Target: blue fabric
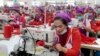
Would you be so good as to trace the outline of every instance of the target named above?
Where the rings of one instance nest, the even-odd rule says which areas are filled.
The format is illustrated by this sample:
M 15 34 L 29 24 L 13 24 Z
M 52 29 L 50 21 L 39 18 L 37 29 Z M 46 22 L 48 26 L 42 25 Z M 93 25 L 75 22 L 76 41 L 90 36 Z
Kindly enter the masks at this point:
M 95 56 L 100 56 L 100 51 L 96 51 Z

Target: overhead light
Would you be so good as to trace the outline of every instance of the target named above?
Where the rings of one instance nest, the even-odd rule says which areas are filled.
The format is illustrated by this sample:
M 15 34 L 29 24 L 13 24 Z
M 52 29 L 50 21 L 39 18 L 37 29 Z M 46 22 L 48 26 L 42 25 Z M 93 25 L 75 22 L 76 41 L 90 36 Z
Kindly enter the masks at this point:
M 4 6 L 4 0 L 0 0 L 0 7 Z
M 13 1 L 8 1 L 7 4 L 7 6 L 12 7 L 14 5 Z
M 24 5 L 26 4 L 23 2 L 19 2 L 19 4 L 23 6 Z
M 41 5 L 41 2 L 37 1 L 33 1 L 32 4 L 33 6 L 37 6 Z

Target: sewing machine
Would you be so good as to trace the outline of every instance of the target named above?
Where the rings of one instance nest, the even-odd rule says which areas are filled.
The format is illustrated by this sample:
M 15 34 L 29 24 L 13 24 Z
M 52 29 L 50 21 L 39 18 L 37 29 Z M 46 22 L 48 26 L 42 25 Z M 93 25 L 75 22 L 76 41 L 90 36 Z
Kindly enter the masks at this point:
M 49 46 L 49 45 L 52 45 L 53 42 L 53 40 L 55 36 L 55 31 L 54 30 L 51 30 L 51 28 L 48 27 L 48 28 L 44 28 L 45 27 L 37 28 L 37 27 L 33 28 L 32 27 L 27 27 L 27 28 L 25 28 L 24 30 L 28 31 L 25 33 L 25 36 L 28 36 L 28 39 L 26 40 L 26 46 L 25 49 L 28 53 L 30 53 L 30 54 L 34 53 L 34 48 L 35 46 L 38 47 L 35 45 L 34 44 L 31 38 L 34 38 L 35 40 L 44 40 L 45 41 L 45 45 L 48 45 Z M 35 53 L 36 55 L 40 55 L 41 56 L 41 54 L 43 54 L 44 51 L 41 52 L 37 52 Z M 45 51 L 45 52 L 48 52 L 48 54 L 52 52 L 48 52 L 50 50 L 48 49 L 48 51 Z M 24 47 L 24 45 L 23 44 L 19 46 Z M 53 52 L 54 54 L 56 54 L 56 52 Z M 17 45 L 15 45 L 15 48 Z M 45 53 L 44 55 L 46 55 Z M 31 36 L 31 35 L 33 35 Z M 33 36 L 33 37 L 32 36 Z M 23 41 L 22 42 L 23 42 Z M 44 49 L 45 50 L 45 49 Z
M 9 16 L 5 15 L 0 15 L 0 20 L 3 20 L 8 21 L 9 20 Z
M 27 32 L 25 35 L 30 37 L 34 36 L 33 37 L 34 39 L 39 40 L 43 40 L 47 42 L 48 44 L 48 42 L 52 42 L 54 38 L 55 34 L 55 31 L 54 30 L 50 30 L 52 29 L 48 27 L 49 28 L 42 28 L 44 27 L 39 28 L 35 28 L 30 27 L 26 28 Z M 32 35 L 33 36 L 31 36 L 31 35 Z
M 41 27 L 41 28 L 32 28 L 32 27 L 27 27 L 27 29 L 24 30 L 27 30 L 27 31 L 24 36 L 28 36 L 28 37 L 22 37 L 23 35 L 16 35 L 16 36 L 12 36 L 11 39 L 7 41 L 7 44 L 6 44 L 7 46 L 5 46 L 7 48 L 8 51 L 7 51 L 8 53 L 7 54 L 10 54 L 12 51 L 17 52 L 18 48 L 20 47 L 20 48 L 24 48 L 24 45 L 23 45 L 24 43 L 23 42 L 24 41 L 23 38 L 25 39 L 26 38 L 26 47 L 25 47 L 25 50 L 28 52 L 29 51 L 33 50 L 34 46 L 36 46 L 33 44 L 33 42 L 31 38 L 32 38 L 32 36 L 33 36 L 34 39 L 36 39 L 36 40 L 44 40 L 45 42 L 47 42 L 47 43 L 52 43 L 55 35 L 55 31 L 54 30 L 51 30 L 51 28 L 43 28 Z M 32 34 L 30 35 L 30 33 Z M 30 39 L 29 37 L 31 37 Z M 1 46 L 5 44 L 3 44 Z M 3 41 L 6 42 L 6 41 Z M 31 36 L 31 35 L 33 35 Z M 11 47 L 9 48 L 9 47 Z M 30 32 L 30 33 L 29 32 Z M 28 38 L 28 39 L 27 38 Z M 1 42 L 0 42 L 1 43 Z M 51 52 L 50 53 L 51 53 Z

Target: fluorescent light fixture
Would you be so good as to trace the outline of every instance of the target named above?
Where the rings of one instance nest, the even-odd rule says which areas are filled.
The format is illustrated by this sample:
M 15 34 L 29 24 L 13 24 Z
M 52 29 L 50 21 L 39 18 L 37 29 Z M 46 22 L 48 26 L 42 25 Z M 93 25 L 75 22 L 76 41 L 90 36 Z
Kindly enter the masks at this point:
M 26 4 L 23 2 L 19 2 L 19 4 L 23 6 L 24 5 Z
M 70 5 L 76 6 L 75 5 L 75 1 L 73 0 L 72 1 L 68 0 L 69 1 L 65 1 Z
M 88 2 L 89 1 L 85 0 L 86 5 Z
M 33 6 L 37 6 L 41 5 L 41 2 L 39 1 L 33 1 L 32 4 Z
M 0 7 L 4 6 L 4 0 L 0 0 Z
M 14 5 L 13 1 L 8 1 L 7 4 L 7 6 L 12 7 Z

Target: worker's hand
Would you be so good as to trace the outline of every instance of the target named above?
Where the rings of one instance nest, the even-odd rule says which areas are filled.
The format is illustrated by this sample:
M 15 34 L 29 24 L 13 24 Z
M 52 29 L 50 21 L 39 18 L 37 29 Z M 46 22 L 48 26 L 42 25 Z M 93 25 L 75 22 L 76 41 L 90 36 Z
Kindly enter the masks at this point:
M 100 31 L 98 31 L 97 34 L 100 35 Z
M 97 44 L 96 41 L 97 40 L 93 41 L 92 45 L 93 44 Z
M 56 44 L 55 46 L 58 51 L 62 51 L 63 49 L 64 48 L 60 45 L 62 44 Z

